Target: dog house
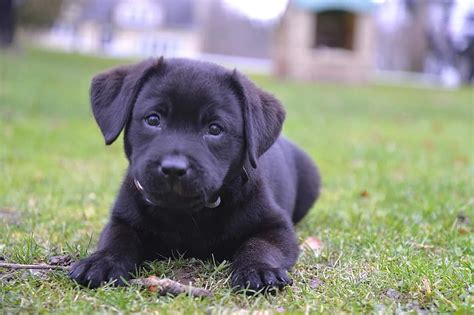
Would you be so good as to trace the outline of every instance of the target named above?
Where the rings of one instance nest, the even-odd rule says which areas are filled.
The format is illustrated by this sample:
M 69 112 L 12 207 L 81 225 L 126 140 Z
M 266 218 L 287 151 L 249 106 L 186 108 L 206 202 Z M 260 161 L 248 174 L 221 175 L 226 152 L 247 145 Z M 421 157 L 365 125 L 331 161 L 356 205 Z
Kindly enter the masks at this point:
M 374 24 L 372 13 L 375 8 L 375 2 L 368 0 L 291 0 L 281 20 L 276 32 L 275 53 L 273 57 L 274 70 L 277 76 L 303 80 L 320 80 L 358 82 L 368 80 L 373 70 L 375 47 L 374 39 L 375 33 Z

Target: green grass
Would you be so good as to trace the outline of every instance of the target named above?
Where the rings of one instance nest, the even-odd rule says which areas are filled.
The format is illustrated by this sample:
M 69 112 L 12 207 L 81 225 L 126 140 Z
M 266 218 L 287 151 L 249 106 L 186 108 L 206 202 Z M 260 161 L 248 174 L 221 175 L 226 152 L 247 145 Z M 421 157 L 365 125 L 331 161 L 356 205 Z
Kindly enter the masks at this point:
M 186 312 L 227 312 L 243 310 L 342 312 L 474 312 L 473 258 L 474 238 L 470 221 L 474 219 L 474 117 L 473 90 L 448 91 L 374 86 L 342 86 L 319 84 L 281 82 L 265 77 L 254 77 L 258 83 L 281 99 L 288 111 L 284 134 L 306 149 L 320 166 L 324 182 L 321 199 L 297 228 L 299 237 L 315 236 L 322 240 L 325 246 L 320 256 L 305 251 L 291 274 L 295 282 L 294 286 L 274 296 L 249 296 L 234 294 L 229 287 L 229 265 L 181 259 L 153 263 L 150 270 L 141 273 L 175 277 L 184 270 L 191 273 L 196 284 L 213 289 L 214 297 L 204 299 L 159 297 L 136 287 L 84 289 L 73 284 L 63 272 L 57 271 L 41 276 L 23 272 L 15 273 L 10 280 L 0 280 L 0 312 L 57 312 L 70 314 L 80 312 L 167 312 L 175 310 Z M 0 55 L 0 255 L 8 262 L 34 263 L 47 261 L 50 256 L 69 253 L 83 257 L 93 250 L 126 167 L 120 142 L 107 148 L 90 113 L 88 98 L 89 80 L 94 73 L 123 61 L 28 50 L 18 55 Z M 467 218 L 462 223 L 457 217 L 461 214 Z

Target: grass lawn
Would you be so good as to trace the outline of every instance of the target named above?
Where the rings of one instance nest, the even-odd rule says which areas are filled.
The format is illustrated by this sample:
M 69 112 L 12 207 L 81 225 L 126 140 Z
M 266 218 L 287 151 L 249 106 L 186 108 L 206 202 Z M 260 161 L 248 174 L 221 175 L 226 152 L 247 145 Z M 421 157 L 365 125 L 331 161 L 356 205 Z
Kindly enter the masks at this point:
M 161 297 L 135 286 L 119 288 L 109 287 L 91 290 L 78 287 L 61 271 L 39 274 L 21 272 L 0 274 L 0 313 L 21 310 L 29 312 L 135 312 L 172 311 L 225 312 L 249 310 L 337 312 L 474 312 L 474 235 L 471 221 L 474 217 L 474 95 L 472 89 L 451 91 L 372 86 L 347 87 L 281 82 L 264 77 L 254 77 L 257 83 L 281 99 L 288 112 L 284 134 L 307 150 L 320 166 L 324 182 L 322 197 L 306 218 L 297 227 L 299 238 L 315 236 L 325 244 L 321 255 L 306 250 L 291 273 L 295 284 L 277 295 L 252 297 L 233 293 L 229 286 L 229 264 L 181 259 L 154 263 L 144 274 L 175 278 L 190 277 L 197 286 L 205 286 L 215 292 L 212 298 Z M 126 166 L 120 141 L 109 148 L 104 146 L 102 137 L 91 115 L 88 100 L 89 81 L 93 74 L 122 61 L 28 50 L 20 54 L 0 55 L 0 255 L 6 262 L 29 263 L 47 262 L 49 257 L 69 253 L 83 257 L 93 251 L 100 231 L 104 224 Z

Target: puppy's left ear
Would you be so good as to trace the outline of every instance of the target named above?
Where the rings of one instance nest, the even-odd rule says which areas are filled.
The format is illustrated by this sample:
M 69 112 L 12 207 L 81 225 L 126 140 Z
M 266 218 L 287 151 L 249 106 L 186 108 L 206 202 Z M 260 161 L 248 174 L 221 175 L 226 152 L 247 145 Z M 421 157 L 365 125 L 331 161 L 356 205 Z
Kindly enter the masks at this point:
M 248 155 L 250 163 L 255 169 L 257 165 L 256 161 L 259 157 L 270 148 L 277 139 L 281 131 L 285 115 L 285 111 L 280 102 L 272 95 L 260 89 L 242 74 L 235 70 L 232 74 L 233 81 L 241 99 L 242 108 L 245 131 L 245 136 Z
M 92 79 L 90 91 L 90 96 L 93 113 L 97 123 L 103 135 L 107 145 L 113 143 L 119 135 L 121 131 L 125 126 L 131 114 L 133 106 L 140 91 L 143 85 L 151 74 L 155 71 L 164 59 L 162 57 L 158 59 L 149 59 L 139 63 L 131 65 L 117 67 L 97 75 Z

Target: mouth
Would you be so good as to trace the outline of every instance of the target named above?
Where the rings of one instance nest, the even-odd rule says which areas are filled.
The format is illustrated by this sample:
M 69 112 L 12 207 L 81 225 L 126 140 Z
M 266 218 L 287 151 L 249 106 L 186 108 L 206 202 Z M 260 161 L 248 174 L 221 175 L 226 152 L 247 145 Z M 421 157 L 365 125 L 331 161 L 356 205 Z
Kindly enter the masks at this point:
M 134 180 L 134 184 L 137 189 L 142 195 L 145 201 L 149 204 L 153 206 L 175 208 L 181 208 L 194 209 L 200 207 L 202 208 L 203 203 L 205 208 L 211 208 L 209 209 L 217 208 L 221 204 L 221 200 L 220 196 L 217 196 L 214 201 L 210 202 L 205 201 L 204 194 L 201 194 L 193 196 L 176 196 L 170 199 L 169 194 L 163 194 L 163 198 L 155 198 L 148 194 L 145 190 L 143 186 L 136 177 Z M 172 206 L 178 204 L 184 204 L 184 207 L 176 206 Z M 163 202 L 166 197 L 167 201 Z

